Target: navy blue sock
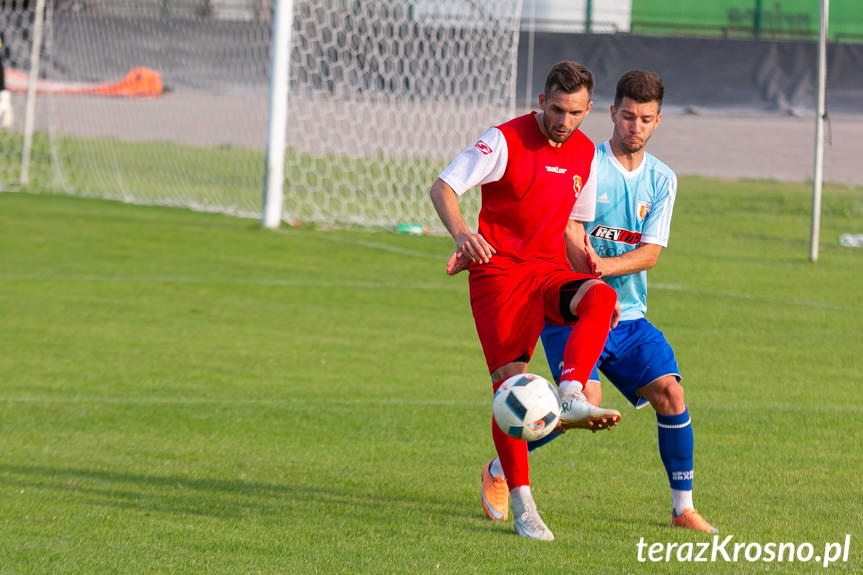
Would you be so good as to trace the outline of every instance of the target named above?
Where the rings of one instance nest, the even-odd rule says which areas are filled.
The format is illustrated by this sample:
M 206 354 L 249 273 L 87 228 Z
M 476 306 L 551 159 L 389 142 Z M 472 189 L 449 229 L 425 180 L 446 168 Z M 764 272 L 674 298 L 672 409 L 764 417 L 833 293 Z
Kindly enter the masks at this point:
M 529 453 L 538 448 L 546 444 L 560 436 L 564 432 L 557 430 L 550 433 L 546 436 L 541 439 L 533 441 L 528 442 L 528 451 Z
M 671 488 L 677 490 L 692 491 L 694 438 L 688 409 L 686 407 L 680 415 L 663 415 L 657 414 L 658 442 L 660 456 L 666 470 Z

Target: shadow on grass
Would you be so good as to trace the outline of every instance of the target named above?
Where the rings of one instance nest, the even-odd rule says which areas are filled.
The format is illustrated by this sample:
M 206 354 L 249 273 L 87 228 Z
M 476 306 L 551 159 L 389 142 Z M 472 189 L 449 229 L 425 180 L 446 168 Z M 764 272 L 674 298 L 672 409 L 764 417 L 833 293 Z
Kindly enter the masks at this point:
M 253 515 L 282 517 L 295 515 L 336 514 L 342 518 L 354 516 L 359 519 L 373 515 L 391 515 L 403 518 L 413 515 L 424 520 L 436 517 L 439 522 L 452 522 L 454 517 L 469 521 L 475 518 L 456 500 L 445 500 L 419 496 L 406 488 L 370 490 L 350 485 L 348 481 L 339 482 L 323 481 L 319 484 L 267 483 L 258 481 L 193 478 L 176 475 L 163 475 L 41 466 L 13 465 L 0 465 L 0 484 L 7 493 L 14 491 L 32 498 L 34 490 L 53 498 L 62 498 L 62 505 L 76 504 L 111 507 L 142 512 L 208 516 L 223 519 Z

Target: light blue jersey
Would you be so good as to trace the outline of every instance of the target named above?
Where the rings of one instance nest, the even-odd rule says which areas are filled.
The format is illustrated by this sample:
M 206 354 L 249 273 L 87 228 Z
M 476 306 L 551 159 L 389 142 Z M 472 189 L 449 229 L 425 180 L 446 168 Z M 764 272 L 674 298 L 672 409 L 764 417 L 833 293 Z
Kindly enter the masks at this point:
M 677 186 L 676 175 L 669 167 L 654 156 L 646 152 L 640 165 L 633 171 L 627 171 L 613 155 L 609 141 L 597 147 L 596 160 L 598 183 L 595 221 L 585 224 L 585 229 L 595 250 L 600 257 L 619 256 L 638 247 L 640 243 L 657 244 L 666 248 L 670 231 L 670 225 Z M 621 320 L 632 320 L 644 317 L 646 311 L 647 283 L 646 270 L 637 273 L 603 279 L 616 290 L 621 307 Z

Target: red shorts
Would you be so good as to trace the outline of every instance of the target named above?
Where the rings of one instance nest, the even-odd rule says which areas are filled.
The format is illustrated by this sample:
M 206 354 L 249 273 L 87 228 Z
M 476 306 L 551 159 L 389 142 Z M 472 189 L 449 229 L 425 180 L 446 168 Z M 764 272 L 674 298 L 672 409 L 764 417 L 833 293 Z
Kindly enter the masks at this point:
M 469 281 L 471 305 L 478 334 L 490 373 L 501 366 L 514 361 L 529 361 L 545 323 L 556 325 L 565 325 L 573 323 L 563 317 L 560 307 L 560 288 L 568 283 L 594 278 L 594 276 L 578 273 L 553 262 L 532 261 L 497 267 L 492 263 L 471 266 Z

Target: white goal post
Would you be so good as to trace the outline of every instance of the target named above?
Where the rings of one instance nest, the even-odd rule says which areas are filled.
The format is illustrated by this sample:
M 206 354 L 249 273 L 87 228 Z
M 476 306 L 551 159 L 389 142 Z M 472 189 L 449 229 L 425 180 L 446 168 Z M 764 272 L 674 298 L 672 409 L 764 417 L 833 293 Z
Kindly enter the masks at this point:
M 289 91 L 288 68 L 291 40 L 291 30 L 293 22 L 293 0 L 282 0 L 276 2 L 273 19 L 272 60 L 269 99 L 266 164 L 266 174 L 262 212 L 262 226 L 270 228 L 278 228 L 282 219 L 284 200 L 284 175 L 287 114 Z
M 27 191 L 76 194 L 146 204 L 172 205 L 261 219 L 266 172 L 283 184 L 283 206 L 275 211 L 282 222 L 389 229 L 405 222 L 441 231 L 427 194 L 430 184 L 446 163 L 490 126 L 515 115 L 516 64 L 521 0 L 287 0 L 280 7 L 292 7 L 287 69 L 270 70 L 278 54 L 272 41 L 274 0 L 47 0 Z M 7 76 L 16 113 L 13 128 L 0 132 L 0 186 L 16 189 L 24 137 L 25 77 L 30 71 L 35 1 L 13 0 L 0 7 Z M 276 103 L 270 103 L 270 78 L 286 77 L 284 163 L 266 159 L 268 120 Z M 475 193 L 462 204 L 468 217 L 475 217 L 480 200 Z

